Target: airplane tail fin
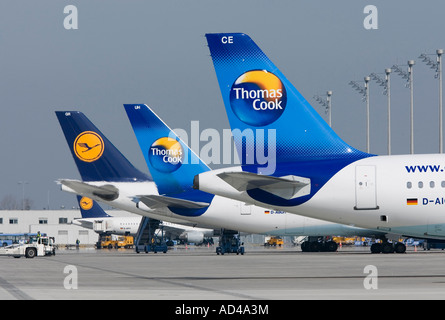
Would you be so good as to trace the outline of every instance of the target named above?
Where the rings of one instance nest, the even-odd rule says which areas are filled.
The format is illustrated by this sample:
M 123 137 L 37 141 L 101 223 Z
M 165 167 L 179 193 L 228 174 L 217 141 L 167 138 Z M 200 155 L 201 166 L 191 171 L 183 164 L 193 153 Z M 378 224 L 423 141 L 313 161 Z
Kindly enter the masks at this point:
M 75 111 L 55 111 L 71 152 L 83 181 L 146 181 L 151 179 L 147 175 L 134 167 L 122 154 L 101 132 L 83 113 Z
M 110 217 L 102 208 L 97 202 L 89 198 L 77 195 L 77 199 L 79 204 L 79 206 L 81 213 L 82 218 L 99 218 Z
M 214 196 L 198 190 L 193 190 L 193 180 L 196 175 L 207 171 L 211 169 L 176 135 L 147 105 L 141 104 L 125 104 L 124 106 L 146 161 L 150 173 L 158 188 L 159 194 L 191 201 L 196 201 L 202 203 L 210 203 Z M 180 212 L 175 212 L 185 215 L 196 215 L 207 209 L 185 209 Z
M 245 155 L 249 147 L 257 152 L 262 148 L 272 150 L 270 145 L 275 143 L 276 163 L 290 162 L 323 159 L 343 159 L 348 158 L 355 159 L 368 156 L 367 154 L 355 149 L 344 142 L 328 125 L 248 35 L 239 33 L 225 34 L 206 34 L 208 44 L 232 131 L 238 131 L 252 130 L 256 137 L 250 141 L 245 141 L 245 134 L 239 139 L 233 134 L 239 155 L 243 155 L 242 165 L 247 165 L 249 160 Z M 260 162 L 255 159 L 250 164 L 261 166 Z M 258 137 L 260 130 L 266 131 Z
M 166 125 L 147 105 L 141 104 L 125 104 L 124 106 L 146 161 L 150 173 L 158 188 L 160 194 L 169 194 L 180 193 L 189 189 L 193 189 L 193 177 L 197 174 L 210 170 L 208 166 Z

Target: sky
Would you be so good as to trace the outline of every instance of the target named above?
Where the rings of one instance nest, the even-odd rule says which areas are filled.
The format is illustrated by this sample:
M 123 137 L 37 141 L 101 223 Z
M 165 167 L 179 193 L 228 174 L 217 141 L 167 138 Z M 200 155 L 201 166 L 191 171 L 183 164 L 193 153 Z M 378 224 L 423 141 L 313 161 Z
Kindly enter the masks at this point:
M 24 196 L 32 200 L 32 209 L 55 209 L 76 207 L 75 196 L 61 191 L 55 181 L 62 178 L 81 179 L 54 112 L 59 111 L 82 111 L 137 168 L 147 173 L 145 162 L 123 107 L 124 103 L 146 103 L 172 128 L 190 130 L 192 121 L 199 121 L 200 130 L 211 128 L 221 132 L 229 126 L 205 37 L 206 32 L 243 32 L 251 37 L 322 116 L 327 119 L 324 108 L 313 99 L 313 95 L 322 95 L 332 89 L 332 128 L 351 145 L 366 152 L 366 105 L 359 94 L 349 85 L 349 81 L 361 81 L 371 73 L 383 74 L 385 69 L 397 64 L 406 69 L 407 60 L 416 60 L 414 70 L 414 153 L 438 153 L 438 83 L 433 71 L 417 57 L 422 53 L 434 54 L 438 48 L 445 48 L 445 2 L 438 0 L 421 1 L 343 0 L 338 1 L 304 0 L 169 0 L 163 1 L 139 0 L 78 1 L 74 0 L 0 1 L 0 200 L 9 194 L 21 201 Z M 410 152 L 410 93 L 401 77 L 394 73 L 391 79 L 392 132 L 392 154 L 406 154 Z M 381 88 L 374 81 L 370 83 L 370 153 L 387 154 L 387 104 Z M 366 5 L 374 5 L 377 10 L 377 29 L 365 29 L 364 22 L 369 14 L 363 12 Z M 66 29 L 64 23 L 69 13 L 64 13 L 64 8 L 70 5 L 77 7 L 77 29 Z M 223 166 L 209 164 L 213 169 Z

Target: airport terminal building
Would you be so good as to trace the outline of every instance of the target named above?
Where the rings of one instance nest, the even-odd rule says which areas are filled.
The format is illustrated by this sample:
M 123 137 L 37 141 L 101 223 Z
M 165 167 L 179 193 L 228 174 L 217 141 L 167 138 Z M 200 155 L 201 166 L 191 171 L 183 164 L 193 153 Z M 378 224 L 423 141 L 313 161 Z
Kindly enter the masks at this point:
M 0 210 L 0 234 L 15 233 L 36 233 L 39 231 L 55 238 L 56 243 L 60 246 L 67 245 L 74 245 L 78 239 L 81 245 L 94 245 L 98 239 L 98 234 L 92 230 L 73 224 L 72 221 L 81 217 L 79 210 Z M 111 210 L 107 212 L 113 216 L 135 216 L 130 213 L 118 210 Z

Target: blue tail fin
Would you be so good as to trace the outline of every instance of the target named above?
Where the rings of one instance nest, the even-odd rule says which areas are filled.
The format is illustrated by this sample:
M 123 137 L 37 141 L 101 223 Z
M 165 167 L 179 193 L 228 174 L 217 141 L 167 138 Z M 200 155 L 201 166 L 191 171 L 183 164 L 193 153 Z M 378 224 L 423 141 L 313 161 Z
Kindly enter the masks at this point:
M 103 134 L 98 129 L 83 113 L 74 111 L 57 111 L 56 114 L 80 174 L 83 181 L 146 181 L 151 179 L 148 176 L 135 168 Z
M 276 140 L 260 137 L 264 142 L 264 146 L 275 143 L 277 164 L 286 162 L 305 161 L 324 159 L 342 159 L 349 158 L 354 159 L 366 157 L 367 154 L 353 148 L 344 142 L 329 126 L 261 50 L 248 35 L 239 33 L 232 34 L 206 34 L 207 39 L 222 95 L 232 130 L 255 129 L 254 135 L 260 128 L 276 134 Z M 244 155 L 249 143 L 238 140 L 233 134 L 239 155 Z M 250 143 L 255 144 L 254 151 L 259 147 L 263 147 L 263 141 L 258 147 L 258 135 Z M 250 164 L 244 159 L 240 159 L 243 165 Z M 252 164 L 259 166 L 260 162 L 256 161 Z
M 86 197 L 82 197 L 78 195 L 77 198 L 82 218 L 99 218 L 110 217 L 102 208 L 97 202 L 91 199 Z
M 246 191 L 250 196 L 258 201 L 281 206 L 295 206 L 303 203 L 315 195 L 333 175 L 347 165 L 361 158 L 373 156 L 356 149 L 344 142 L 327 124 L 281 72 L 260 49 L 249 36 L 239 33 L 232 34 L 206 34 L 207 40 L 235 143 L 239 154 L 243 170 L 251 173 L 279 177 L 294 176 L 310 180 L 310 192 L 305 195 L 289 199 L 281 197 L 276 194 L 259 189 L 253 189 Z M 263 167 L 261 156 L 266 150 L 275 152 L 274 166 Z M 253 151 L 257 153 L 254 159 L 247 157 Z
M 150 173 L 158 188 L 159 194 L 187 200 L 211 203 L 213 195 L 197 190 L 193 190 L 193 180 L 196 175 L 204 172 L 210 170 L 208 166 L 153 112 L 147 105 L 141 104 L 125 104 L 124 106 L 146 161 Z M 185 215 L 196 215 L 204 213 L 205 209 L 193 210 L 189 209 L 174 212 Z

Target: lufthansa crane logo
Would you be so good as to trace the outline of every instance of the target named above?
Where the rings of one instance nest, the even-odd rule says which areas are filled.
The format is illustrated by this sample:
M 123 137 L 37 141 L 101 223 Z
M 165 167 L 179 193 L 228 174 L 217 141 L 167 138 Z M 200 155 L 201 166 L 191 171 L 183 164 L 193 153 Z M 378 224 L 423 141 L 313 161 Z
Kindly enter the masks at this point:
M 90 131 L 85 131 L 78 135 L 74 142 L 73 148 L 76 155 L 80 160 L 87 162 L 92 162 L 98 160 L 102 156 L 104 149 L 104 144 L 103 140 L 100 135 L 94 132 Z
M 85 210 L 90 210 L 92 208 L 93 204 L 93 200 L 87 197 L 82 197 L 79 203 L 80 203 L 81 208 Z

